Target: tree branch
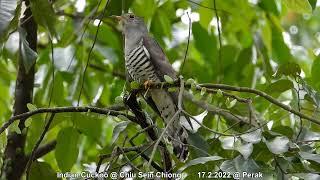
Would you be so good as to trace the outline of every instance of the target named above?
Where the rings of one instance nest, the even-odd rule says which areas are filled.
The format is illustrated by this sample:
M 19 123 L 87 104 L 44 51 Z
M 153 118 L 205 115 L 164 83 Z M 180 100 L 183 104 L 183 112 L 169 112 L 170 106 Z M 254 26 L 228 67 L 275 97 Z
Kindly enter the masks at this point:
M 310 121 L 316 124 L 320 125 L 320 120 L 317 119 L 306 115 L 300 112 L 293 109 L 289 106 L 282 103 L 276 99 L 262 91 L 259 90 L 246 87 L 240 87 L 223 84 L 217 84 L 203 83 L 205 84 L 200 84 L 196 85 L 197 90 L 202 88 L 203 87 L 210 89 L 220 89 L 232 91 L 243 92 L 254 94 L 255 94 L 265 99 L 271 103 L 278 106 L 279 107 L 300 117 Z M 149 88 L 156 89 L 166 88 L 175 87 L 179 87 L 180 83 L 179 80 L 178 80 L 173 83 L 150 83 Z M 185 86 L 185 88 L 190 89 L 191 89 L 191 85 L 190 84 Z M 139 90 L 144 90 L 144 86 L 142 84 L 139 88 Z
M 38 148 L 37 149 L 34 153 L 34 157 L 33 160 L 37 159 L 41 157 L 42 157 L 50 152 L 55 149 L 56 143 L 57 143 L 56 140 L 54 140 L 46 144 L 41 146 Z M 27 156 L 26 154 L 26 159 L 29 159 L 31 155 L 32 154 L 28 154 Z
M 127 117 L 130 120 L 134 122 L 138 123 L 138 122 L 134 116 L 128 115 L 126 113 L 120 112 L 116 110 L 112 109 L 112 107 L 111 107 L 108 109 L 104 108 L 90 107 L 56 107 L 54 108 L 40 108 L 33 111 L 31 111 L 17 115 L 12 117 L 5 123 L 3 125 L 0 129 L 0 134 L 7 128 L 15 121 L 21 119 L 25 119 L 37 114 L 46 113 L 56 113 L 75 112 L 92 112 L 94 113 L 107 115 L 114 116 L 122 115 Z

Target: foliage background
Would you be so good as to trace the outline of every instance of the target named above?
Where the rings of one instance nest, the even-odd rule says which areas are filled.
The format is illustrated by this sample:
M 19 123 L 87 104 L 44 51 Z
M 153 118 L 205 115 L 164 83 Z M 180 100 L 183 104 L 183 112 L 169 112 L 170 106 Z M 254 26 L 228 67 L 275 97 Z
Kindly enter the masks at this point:
M 32 13 L 38 25 L 38 53 L 33 52 L 25 41 L 25 36 L 18 22 L 21 12 L 25 8 L 20 1 L 0 1 L 0 33 L 1 37 L 0 74 L 0 123 L 4 123 L 12 116 L 15 82 L 17 76 L 18 58 L 23 56 L 25 69 L 36 63 L 36 68 L 33 101 L 29 108 L 48 107 L 51 98 L 50 106 L 76 106 L 83 79 L 83 88 L 80 104 L 101 107 L 106 107 L 121 103 L 117 97 L 123 95 L 124 80 L 124 64 L 121 32 L 119 26 L 108 16 L 118 15 L 127 10 L 143 17 L 148 25 L 151 33 L 163 48 L 173 66 L 178 72 L 183 62 L 188 38 L 188 11 L 192 21 L 192 30 L 187 58 L 182 73 L 185 79 L 191 78 L 200 83 L 222 83 L 237 86 L 249 87 L 263 91 L 280 101 L 309 116 L 319 119 L 320 115 L 320 57 L 320 11 L 315 0 L 216 0 L 216 12 L 213 0 L 127 0 L 123 1 L 111 0 L 104 15 L 102 13 L 107 1 L 103 0 L 100 5 L 98 0 L 86 0 L 69 1 L 65 0 L 47 1 L 30 0 Z M 254 127 L 243 123 L 236 123 L 223 117 L 210 113 L 204 117 L 203 124 L 213 130 L 230 134 L 242 133 L 243 136 L 219 137 L 201 127 L 196 133 L 190 137 L 191 153 L 186 164 L 176 161 L 175 171 L 182 171 L 188 174 L 189 180 L 197 176 L 199 171 L 236 171 L 263 172 L 265 178 L 298 177 L 304 178 L 309 177 L 318 178 L 320 158 L 319 154 L 320 126 L 304 120 L 301 128 L 301 119 L 258 96 L 246 93 L 234 92 L 235 95 L 252 99 L 255 113 L 263 127 L 250 133 L 244 133 Z M 39 169 L 48 172 L 70 171 L 75 172 L 93 169 L 99 155 L 111 153 L 114 146 L 122 146 L 126 136 L 131 137 L 142 129 L 123 118 L 99 115 L 91 113 L 60 113 L 55 116 L 54 121 L 42 143 L 58 140 L 55 150 L 42 157 L 41 161 L 33 163 L 31 176 L 36 179 L 40 177 Z M 196 98 L 244 117 L 248 116 L 247 106 L 238 102 L 234 105 L 230 104 L 230 99 L 203 92 L 192 92 Z M 34 116 L 27 121 L 28 130 L 25 151 L 26 155 L 31 152 L 45 125 L 44 114 Z M 204 110 L 187 101 L 186 110 L 195 116 Z M 1 133 L 0 151 L 3 155 L 6 144 L 6 133 Z M 138 158 L 132 162 L 143 170 L 144 159 Z M 160 119 L 149 109 L 145 108 L 150 115 L 163 127 Z M 135 140 L 136 144 L 143 144 L 147 139 L 144 134 Z M 18 122 L 10 126 L 10 130 L 19 132 Z M 121 156 L 113 166 L 114 167 L 127 161 Z M 219 42 L 219 34 L 216 13 L 219 17 L 221 48 Z M 90 63 L 86 72 L 83 73 L 90 53 Z M 136 153 L 127 153 L 130 160 Z M 53 56 L 51 52 L 51 36 L 53 44 Z M 156 154 L 155 160 L 160 161 L 160 155 Z M 95 44 L 95 38 L 98 27 L 99 30 Z M 103 23 L 98 25 L 100 16 Z M 50 96 L 54 81 L 52 97 Z M 54 70 L 54 80 L 51 74 Z

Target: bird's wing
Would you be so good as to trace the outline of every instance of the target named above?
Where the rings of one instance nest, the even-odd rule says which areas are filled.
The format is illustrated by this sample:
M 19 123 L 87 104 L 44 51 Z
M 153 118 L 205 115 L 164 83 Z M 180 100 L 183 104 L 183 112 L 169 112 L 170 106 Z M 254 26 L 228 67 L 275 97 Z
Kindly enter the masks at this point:
M 144 36 L 143 39 L 143 44 L 144 46 L 147 50 L 150 56 L 150 60 L 154 67 L 157 75 L 161 80 L 162 81 L 164 81 L 164 75 L 167 75 L 174 79 L 176 79 L 176 73 L 172 66 L 171 65 L 162 49 L 159 45 L 152 37 L 148 36 Z
M 167 75 L 174 79 L 176 79 L 176 73 L 159 44 L 151 37 L 149 36 L 144 36 L 142 41 L 143 45 L 146 49 L 148 52 L 150 56 L 150 61 L 155 68 L 155 71 L 158 78 L 163 82 L 165 81 L 164 79 L 164 75 Z M 176 104 L 177 106 L 178 100 L 178 92 L 171 92 L 169 93 L 171 97 Z
M 164 81 L 164 75 L 167 75 L 174 79 L 178 78 L 177 77 L 176 73 L 159 44 L 151 37 L 149 36 L 144 36 L 142 41 L 143 45 L 146 49 L 148 52 L 150 56 L 150 61 L 155 68 L 155 72 L 156 72 L 158 78 L 162 81 Z M 178 106 L 178 98 L 179 92 L 177 91 L 175 92 L 169 92 L 170 96 L 173 100 L 176 106 Z M 150 97 L 146 100 L 149 105 L 150 103 L 154 110 L 155 106 L 155 102 Z M 190 125 L 192 127 L 191 121 L 190 121 L 189 117 L 186 117 L 187 121 Z

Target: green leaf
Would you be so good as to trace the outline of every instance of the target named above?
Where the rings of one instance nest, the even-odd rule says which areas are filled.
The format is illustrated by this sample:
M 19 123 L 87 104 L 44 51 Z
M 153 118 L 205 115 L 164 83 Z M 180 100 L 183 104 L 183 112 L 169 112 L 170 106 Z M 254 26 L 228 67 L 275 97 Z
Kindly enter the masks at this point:
M 24 123 L 26 127 L 29 127 L 32 123 L 32 118 L 31 117 L 27 119 Z
M 178 89 L 175 87 L 170 87 L 169 89 L 168 87 L 168 92 L 176 92 Z
M 29 111 L 33 111 L 37 110 L 37 107 L 31 103 L 27 103 L 27 107 Z
M 6 133 L 1 133 L 0 136 L 0 153 L 2 149 L 3 150 L 6 148 L 7 144 L 7 140 Z
M 168 75 L 164 75 L 164 79 L 167 83 L 172 84 L 173 84 L 174 80 L 169 76 Z
M 293 84 L 290 80 L 282 79 L 280 80 L 275 82 L 269 85 L 266 89 L 266 93 L 271 94 L 274 96 L 279 96 L 281 93 L 293 88 L 294 87 Z
M 318 154 L 314 154 L 306 152 L 301 152 L 303 151 L 297 153 L 299 153 L 299 154 L 303 159 L 310 160 L 314 161 L 320 164 L 320 155 Z
M 277 63 L 281 64 L 289 62 L 292 58 L 292 56 L 288 47 L 285 43 L 283 38 L 282 29 L 279 28 L 278 25 L 279 22 L 274 18 L 272 22 L 271 28 L 272 30 L 272 55 L 274 59 Z
M 57 142 L 55 150 L 55 156 L 58 166 L 61 171 L 66 172 L 70 170 L 76 161 L 78 156 L 79 150 L 78 146 L 79 134 L 76 129 L 71 127 L 67 127 L 60 130 L 57 137 Z
M 195 154 L 195 157 L 201 157 L 206 156 L 208 155 L 209 147 L 208 143 L 205 141 L 204 137 L 203 137 L 198 133 L 190 133 L 188 139 L 188 143 L 193 146 L 198 148 L 190 148 L 190 152 Z M 195 132 L 199 129 L 200 125 L 199 126 L 197 123 L 193 123 L 195 121 L 191 121 Z M 198 126 L 196 127 L 195 128 L 195 124 Z M 201 120 L 200 122 L 202 122 Z M 194 157 L 193 155 L 192 157 Z
M 289 138 L 291 138 L 293 134 L 293 130 L 288 126 L 283 126 L 282 125 L 278 126 L 272 127 L 272 132 L 274 132 L 284 135 Z
M 123 97 L 119 96 L 118 95 L 115 99 L 115 103 L 119 104 L 123 104 Z
M 11 21 L 13 20 L 18 3 L 17 2 L 19 1 L 15 0 L 1 0 L 0 3 L 0 38 L 9 26 Z
M 223 97 L 223 94 L 221 90 L 219 89 L 218 89 L 216 94 L 217 94 L 218 99 L 219 98 Z
M 130 87 L 133 89 L 138 89 L 140 86 L 138 82 L 137 81 L 133 81 L 130 83 Z
M 308 0 L 310 5 L 311 5 L 313 11 L 314 10 L 315 10 L 317 2 L 317 0 Z
M 210 156 L 208 157 L 202 157 L 194 159 L 186 163 L 183 167 L 179 168 L 180 169 L 176 172 L 182 172 L 187 168 L 194 165 L 205 164 L 208 162 L 212 161 L 216 161 L 224 159 L 225 158 L 223 158 L 219 156 Z
M 223 62 L 223 67 L 225 70 L 228 66 L 232 65 L 230 66 L 234 65 L 235 62 L 237 57 L 238 57 L 239 49 L 235 46 L 229 45 L 225 45 L 227 46 L 222 46 L 221 50 L 220 50 L 222 55 L 221 62 Z M 230 53 L 231 52 L 233 53 Z
M 207 30 L 202 27 L 199 23 L 193 23 L 192 26 L 192 32 L 194 39 L 195 46 L 205 60 L 205 63 L 207 63 L 207 66 L 216 64 L 217 50 L 217 42 L 215 36 L 211 34 L 209 34 Z M 213 66 L 216 67 L 218 66 Z
M 27 73 L 29 72 L 31 68 L 35 63 L 36 60 L 38 56 L 36 52 L 32 50 L 29 46 L 29 44 L 26 39 L 26 32 L 23 28 L 19 28 L 20 42 L 20 52 L 21 56 L 24 66 L 25 69 Z
M 274 0 L 261 0 L 260 2 L 259 0 L 258 6 L 265 10 L 265 11 L 270 12 L 276 15 L 279 15 L 279 12 L 276 4 Z
M 205 87 L 202 87 L 201 90 L 201 96 L 204 96 L 207 90 Z
M 289 9 L 298 13 L 312 13 L 312 7 L 309 2 L 308 0 L 283 0 L 284 3 Z
M 212 19 L 214 15 L 214 12 L 205 8 L 201 8 L 201 6 L 198 11 L 198 12 L 200 16 L 200 23 L 203 28 L 207 28 Z M 203 0 L 202 2 L 201 0 L 201 5 L 207 7 L 213 7 L 213 1 L 211 0 Z
M 299 65 L 295 63 L 289 62 L 287 63 L 285 63 L 281 65 L 280 66 L 277 71 L 276 73 L 276 77 L 281 77 L 281 75 L 289 76 L 294 77 L 295 77 L 301 73 L 301 69 Z
M 132 5 L 131 7 L 133 8 L 133 13 L 134 11 L 136 15 L 143 17 L 152 17 L 152 15 L 154 14 L 154 10 L 158 7 L 157 6 L 155 1 L 136 0 L 135 0 Z
M 43 0 L 30 0 L 30 4 L 32 12 L 32 14 L 37 23 L 46 28 L 50 33 L 50 34 L 52 37 L 56 35 L 55 27 L 56 15 L 54 11 L 50 2 L 51 1 Z
M 195 83 L 195 80 L 190 78 L 186 81 L 186 85 L 191 85 Z
M 73 121 L 77 128 L 79 130 L 86 135 L 93 138 L 95 140 L 99 142 L 101 136 L 102 124 L 102 120 L 96 114 L 82 113 L 73 113 L 72 116 Z
M 318 108 L 320 105 L 320 93 L 315 90 L 302 79 L 300 79 L 300 84 L 302 85 L 302 89 L 308 94 L 305 97 L 306 100 L 311 99 L 311 103 L 312 102 L 317 105 Z
M 44 162 L 33 161 L 31 168 L 30 173 L 29 179 L 32 180 L 46 179 L 51 180 L 57 179 L 57 175 L 56 173 L 48 163 Z
M 231 102 L 229 97 L 228 99 L 227 97 L 226 101 L 226 105 L 228 109 L 230 109 L 235 106 L 236 102 L 237 104 L 237 99 L 233 99 Z
M 127 11 L 132 4 L 134 0 L 127 0 L 123 1 L 115 0 L 110 0 L 109 6 L 108 7 L 108 11 L 106 12 L 106 16 L 115 15 L 119 15 L 123 12 L 121 11 L 127 12 Z
M 10 126 L 10 131 L 13 131 L 17 133 L 17 134 L 21 134 L 21 130 L 20 130 L 19 126 L 18 126 L 20 121 L 18 120 L 14 121 Z
M 117 140 L 121 132 L 123 132 L 127 127 L 130 123 L 130 121 L 123 121 L 125 122 L 121 122 L 117 124 L 113 130 L 112 138 L 111 143 L 112 144 Z
M 289 139 L 287 137 L 281 136 L 281 137 L 279 136 L 270 141 L 267 141 L 266 144 L 269 150 L 274 154 L 281 154 L 288 151 L 289 145 Z
M 234 159 L 225 161 L 221 164 L 220 169 L 225 172 L 229 172 L 232 174 L 236 172 L 242 174 L 242 172 L 252 173 L 257 172 L 261 172 L 261 171 L 257 163 L 252 159 L 245 159 L 240 155 Z

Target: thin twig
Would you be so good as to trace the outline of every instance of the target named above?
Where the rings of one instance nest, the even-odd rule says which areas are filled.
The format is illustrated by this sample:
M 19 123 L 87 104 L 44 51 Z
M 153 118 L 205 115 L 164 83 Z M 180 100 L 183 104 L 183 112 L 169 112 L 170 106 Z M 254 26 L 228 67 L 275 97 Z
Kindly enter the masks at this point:
M 204 87 L 218 89 L 230 90 L 232 91 L 245 92 L 258 95 L 258 96 L 262 97 L 273 104 L 277 105 L 279 107 L 296 115 L 300 117 L 308 120 L 316 124 L 320 125 L 320 120 L 314 118 L 304 114 L 291 108 L 291 107 L 282 103 L 271 96 L 264 92 L 259 90 L 246 87 L 239 87 L 222 84 L 211 84 L 205 83 L 207 84 L 199 84 L 199 86 Z
M 152 147 L 155 143 L 155 141 L 153 141 L 153 142 L 139 153 L 135 155 L 135 156 L 130 159 L 130 161 L 133 161 L 137 158 L 141 156 L 141 154 L 145 152 Z M 124 163 L 120 165 L 109 170 L 112 170 L 117 169 L 126 165 L 128 164 L 126 163 Z
M 221 78 L 223 74 L 223 68 L 221 58 L 222 60 L 222 54 L 221 52 L 222 46 L 221 33 L 220 20 L 217 9 L 216 4 L 216 0 L 213 0 L 214 7 L 214 11 L 216 16 L 216 20 L 218 33 L 219 51 L 218 49 L 218 71 L 219 69 L 218 76 L 218 77 L 221 77 L 220 78 L 218 78 L 218 82 L 221 82 L 219 81 L 223 79 L 220 79 Z
M 77 103 L 77 106 L 79 106 L 81 96 L 84 84 L 85 79 L 85 75 L 89 64 L 90 62 L 90 60 L 91 54 L 94 48 L 95 44 L 97 40 L 98 35 L 101 23 L 102 23 L 101 19 L 100 19 L 97 27 L 94 39 L 94 41 L 89 51 L 87 60 L 86 65 L 84 69 L 83 75 L 80 87 L 80 90 Z M 102 13 L 102 16 L 104 16 L 110 1 L 111 0 L 109 0 L 107 1 Z
M 187 1 L 189 2 L 203 8 L 211 10 L 224 12 L 230 14 L 231 14 L 231 13 L 225 10 L 219 9 L 215 9 L 211 7 L 205 6 L 197 2 L 190 0 Z
M 164 171 L 156 162 L 152 161 L 151 164 L 152 168 L 153 167 L 160 172 L 164 172 Z M 141 155 L 142 159 L 143 158 L 147 161 L 151 160 L 150 159 L 150 158 L 139 150 L 136 151 Z M 135 146 L 134 142 L 129 140 L 129 143 L 133 146 Z
M 156 127 L 154 123 L 153 125 L 151 125 L 143 129 L 138 132 L 128 140 L 130 141 L 128 142 L 132 141 L 141 134 L 149 130 L 150 129 L 154 128 L 155 127 Z
M 262 128 L 263 126 L 255 128 L 251 130 L 241 133 L 231 134 L 227 134 L 215 131 L 206 126 L 201 123 L 195 118 L 187 112 L 184 110 L 182 110 L 182 114 L 183 113 L 191 118 L 202 127 L 210 132 L 217 134 L 221 136 L 240 136 L 244 134 L 250 133 Z
M 90 12 L 88 16 L 86 16 L 85 20 L 84 18 L 81 24 L 82 27 L 84 23 L 85 25 L 86 20 L 88 20 L 88 22 L 87 22 L 81 35 L 80 38 L 79 42 L 81 42 L 83 38 L 85 33 L 87 30 L 92 19 L 91 17 L 95 14 L 96 14 L 99 7 L 102 1 L 103 0 L 101 0 L 97 3 L 99 4 Z M 67 68 L 68 71 L 71 66 L 74 60 L 76 54 L 76 50 L 75 50 L 71 59 Z M 79 31 L 82 29 L 81 27 Z
M 298 88 L 299 89 L 296 89 L 294 88 L 297 94 L 298 101 L 297 99 L 297 101 L 298 111 L 301 112 L 301 108 L 300 101 L 301 100 L 300 97 L 300 92 L 301 88 L 300 90 L 300 85 L 297 78 L 295 80 L 297 84 Z M 301 135 L 303 128 L 303 121 L 301 117 L 299 117 L 300 123 L 299 131 L 296 137 L 296 141 L 298 141 L 300 135 Z
M 52 113 L 49 119 L 44 128 L 40 137 L 36 143 L 28 160 L 26 167 L 26 179 L 29 179 L 29 174 L 31 165 L 36 151 L 39 146 L 44 138 L 45 134 L 47 133 L 52 122 L 54 118 L 55 114 L 56 113 Z
M 51 53 L 51 57 L 52 61 L 51 59 L 52 73 L 52 79 L 51 90 L 50 94 L 49 99 L 48 107 L 50 107 L 53 95 L 55 82 L 55 66 L 54 53 L 54 49 L 52 40 L 52 36 L 50 35 L 49 35 L 50 37 L 50 41 Z
M 109 72 L 108 70 L 98 65 L 94 64 L 89 64 L 89 67 L 102 72 L 109 73 L 116 77 L 118 77 L 123 80 L 127 80 L 126 79 L 125 73 L 123 73 L 116 71 Z
M 48 143 L 37 148 L 37 149 L 34 153 L 33 161 L 35 159 L 37 159 L 47 154 L 53 150 L 54 150 L 57 142 L 58 141 L 54 140 L 49 142 Z M 32 155 L 30 154 L 28 154 L 27 156 L 26 154 L 26 159 L 30 159 L 28 158 Z
M 189 20 L 188 31 L 188 36 L 186 50 L 185 49 L 184 59 L 181 66 L 180 73 L 181 74 L 182 74 L 185 63 L 187 56 L 190 42 L 191 32 L 192 22 L 188 12 L 186 12 L 187 15 Z
M 161 134 L 156 142 L 151 154 L 150 159 L 147 165 L 146 164 L 146 168 L 147 170 L 150 166 L 153 159 L 158 146 L 159 146 L 159 144 L 164 136 L 164 135 L 171 125 L 175 120 L 178 115 L 180 114 L 181 110 L 179 109 L 170 120 L 167 124 L 165 128 Z
M 216 107 L 204 101 L 198 100 L 191 95 L 191 94 L 186 92 L 184 95 L 184 97 L 191 101 L 192 103 L 205 110 L 206 110 L 211 113 L 214 114 L 223 116 L 226 120 L 227 119 L 237 122 L 242 122 L 246 123 L 250 125 L 256 126 L 256 124 L 250 124 L 246 118 L 241 116 L 235 115 L 228 110 Z

